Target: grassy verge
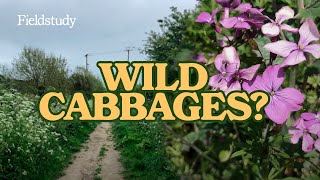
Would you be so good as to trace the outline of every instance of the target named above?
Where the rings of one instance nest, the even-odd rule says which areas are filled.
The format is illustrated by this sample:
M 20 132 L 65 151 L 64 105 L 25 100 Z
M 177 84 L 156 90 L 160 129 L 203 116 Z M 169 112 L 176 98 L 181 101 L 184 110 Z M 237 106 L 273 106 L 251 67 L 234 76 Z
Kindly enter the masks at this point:
M 63 171 L 68 165 L 72 159 L 74 153 L 78 152 L 82 148 L 82 144 L 86 141 L 91 133 L 95 128 L 97 125 L 97 123 L 91 122 L 83 122 L 76 121 L 72 122 L 59 122 L 58 126 L 65 126 L 65 129 L 60 129 L 64 132 L 60 132 L 60 133 L 65 134 L 68 140 L 67 144 L 66 142 L 61 142 L 60 146 L 63 150 L 63 154 L 61 154 L 61 157 L 63 157 L 58 163 L 52 164 L 48 167 L 49 169 L 47 169 L 45 174 L 39 176 L 41 177 L 45 177 L 48 179 L 55 179 L 63 175 Z
M 140 122 L 136 122 L 132 123 L 128 122 L 118 122 L 113 125 L 113 132 L 115 136 L 116 146 L 121 152 L 121 160 L 125 170 L 124 175 L 126 179 L 176 179 L 172 166 L 166 156 L 164 150 L 164 137 L 162 133 L 162 128 L 160 124 L 155 122 L 148 123 Z
M 73 154 L 81 149 L 81 144 L 85 141 L 97 125 L 93 122 L 82 122 L 78 121 L 66 122 L 61 121 L 52 123 L 44 120 L 40 117 L 36 107 L 37 98 L 29 95 L 23 95 L 15 91 L 5 90 L 0 88 L 0 179 L 56 179 L 61 173 L 71 159 Z M 59 110 L 62 107 L 56 106 Z

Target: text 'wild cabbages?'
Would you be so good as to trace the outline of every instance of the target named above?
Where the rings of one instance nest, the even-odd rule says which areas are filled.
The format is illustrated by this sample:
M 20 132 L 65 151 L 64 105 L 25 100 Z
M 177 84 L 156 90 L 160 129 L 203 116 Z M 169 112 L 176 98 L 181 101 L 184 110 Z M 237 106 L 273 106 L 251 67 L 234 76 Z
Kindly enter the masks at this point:
M 263 120 L 263 108 L 269 103 L 269 97 L 267 93 L 262 91 L 257 91 L 250 93 L 243 91 L 236 91 L 230 92 L 226 95 L 221 91 L 204 91 L 208 83 L 209 78 L 207 70 L 203 65 L 194 62 L 186 63 L 179 63 L 178 68 L 180 72 L 180 78 L 169 84 L 167 82 L 167 63 L 133 62 L 134 63 L 115 62 L 98 62 L 97 65 L 100 69 L 105 81 L 107 91 L 92 93 L 93 101 L 93 109 L 90 108 L 86 97 L 81 93 L 75 93 L 69 102 L 62 92 L 49 92 L 42 97 L 39 104 L 40 113 L 44 119 L 51 121 L 64 120 L 68 121 L 77 119 L 82 120 L 100 120 L 104 121 L 113 120 L 133 120 L 131 121 L 143 120 L 150 121 L 158 119 L 169 121 L 175 120 L 192 121 L 201 120 L 210 121 L 217 120 L 222 121 L 227 119 L 241 121 L 252 119 L 259 120 Z M 229 78 L 233 88 L 237 87 L 242 79 L 252 80 L 255 72 L 259 66 L 255 66 L 252 70 L 239 70 L 236 68 Z M 55 99 L 68 108 L 62 110 L 58 113 L 53 113 L 49 107 L 50 101 Z M 153 92 L 153 98 L 146 99 L 145 92 Z M 175 93 L 172 102 L 168 96 L 168 92 Z M 139 76 L 142 76 L 141 86 L 137 86 Z M 196 80 L 191 82 L 191 76 L 197 76 Z M 239 89 L 230 88 L 233 90 L 241 90 Z M 187 105 L 186 102 L 192 102 Z M 188 108 L 188 112 L 184 110 Z M 151 106 L 148 105 L 151 101 Z M 156 115 L 161 113 L 161 116 Z

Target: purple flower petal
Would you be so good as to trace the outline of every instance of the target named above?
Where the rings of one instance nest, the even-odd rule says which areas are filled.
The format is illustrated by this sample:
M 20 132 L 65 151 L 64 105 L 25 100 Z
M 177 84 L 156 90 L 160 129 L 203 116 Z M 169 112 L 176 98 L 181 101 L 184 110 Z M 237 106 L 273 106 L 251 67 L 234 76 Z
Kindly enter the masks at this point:
M 230 0 L 216 0 L 216 4 L 217 3 L 224 7 L 228 7 L 230 4 Z
M 269 18 L 263 14 L 262 13 L 261 9 L 253 8 L 249 9 L 247 12 L 251 13 L 250 14 L 250 18 L 253 23 L 262 23 L 266 20 L 270 20 L 270 18 Z
M 275 54 L 279 55 L 283 57 L 287 57 L 293 50 L 297 50 L 298 49 L 298 45 L 292 42 L 284 40 L 282 40 L 275 42 L 266 44 L 264 47 L 266 50 Z
M 215 59 L 214 62 L 216 69 L 220 71 L 218 72 L 222 72 L 222 66 L 225 64 L 224 59 L 222 54 L 218 54 Z
M 316 115 L 312 113 L 310 113 L 306 112 L 308 113 L 303 113 L 301 114 L 301 118 L 305 119 L 306 120 L 312 120 L 316 119 Z
M 246 69 L 239 70 L 240 78 L 242 79 L 249 80 L 249 81 L 253 79 L 256 73 L 260 66 L 260 64 L 259 64 L 252 66 Z
M 277 91 L 282 84 L 284 80 L 284 72 L 283 68 L 282 68 L 278 65 L 274 65 L 272 66 L 268 66 L 266 70 L 264 72 L 262 76 L 263 80 L 263 83 L 268 87 L 269 91 L 269 93 L 272 91 Z
M 315 141 L 314 145 L 316 149 L 320 152 L 320 138 L 319 138 Z
M 201 54 L 200 54 L 196 56 L 195 60 L 200 63 L 206 63 L 209 61 Z
M 296 127 L 300 124 L 298 123 L 303 123 L 304 120 L 302 118 L 298 118 L 293 124 L 292 127 Z
M 317 59 L 319 59 L 320 57 L 320 44 L 310 44 L 312 45 L 308 45 L 304 47 L 303 51 L 306 52 L 307 52 L 311 54 Z
M 302 104 L 304 101 L 304 96 L 299 90 L 292 88 L 287 88 L 280 90 L 276 91 L 276 93 L 274 99 L 276 99 L 280 101 L 284 104 L 285 104 L 288 111 L 297 111 L 301 109 L 303 107 L 299 104 Z
M 318 134 L 320 131 L 320 123 L 317 123 L 312 125 L 308 128 L 308 132 L 314 134 Z
M 239 21 L 235 24 L 234 28 L 239 29 L 250 29 L 251 27 L 249 23 L 243 21 Z
M 282 30 L 293 33 L 298 33 L 299 30 L 298 29 L 293 27 L 286 24 L 281 24 L 281 26 L 280 26 Z
M 211 14 L 210 14 L 207 12 L 201 12 L 199 16 L 197 17 L 196 22 L 203 23 L 210 23 L 212 21 L 212 17 Z
M 224 79 L 223 79 L 218 83 L 217 88 L 217 89 L 222 90 L 226 89 L 227 87 L 228 82 Z
M 299 50 L 295 50 L 289 54 L 290 55 L 286 57 L 284 61 L 281 65 L 284 66 L 290 66 L 298 64 L 306 60 L 306 58 L 303 51 Z
M 240 5 L 241 1 L 242 0 L 235 0 L 229 5 L 233 8 L 234 8 Z
M 229 75 L 233 74 L 238 70 L 239 66 L 237 63 L 232 63 L 234 64 L 227 64 L 226 69 L 227 74 Z
M 249 93 L 250 93 L 257 90 L 261 90 L 266 92 L 270 92 L 271 90 L 268 86 L 267 87 L 265 83 L 264 82 L 264 81 L 261 76 L 256 76 L 256 78 L 251 82 L 252 81 L 247 82 L 249 81 L 244 81 L 242 85 L 243 89 Z
M 320 121 L 317 120 L 317 118 L 316 114 L 310 113 L 302 113 L 301 116 L 302 119 L 303 117 L 304 123 L 307 128 L 313 125 L 313 124 L 320 123 Z
M 240 64 L 240 60 L 238 54 L 236 50 L 233 46 L 229 46 L 231 47 L 225 47 L 222 52 L 224 59 L 227 64 Z
M 275 15 L 276 15 L 276 21 L 278 24 L 282 24 L 283 21 L 290 19 L 294 17 L 294 10 L 292 9 L 288 6 L 286 6 L 282 7 Z
M 219 8 L 218 8 L 214 9 L 214 11 L 212 13 L 211 17 L 215 17 L 218 12 L 219 12 Z
M 241 90 L 241 85 L 239 81 L 231 81 L 233 82 L 229 82 L 226 87 L 221 87 L 221 90 L 225 92 L 227 94 L 232 91 L 239 90 Z
M 263 24 L 261 31 L 262 29 L 262 33 L 270 37 L 274 37 L 279 35 L 280 31 L 280 29 L 278 25 L 274 23 L 268 23 L 264 25 Z
M 252 8 L 252 5 L 248 3 L 243 3 L 245 4 L 240 4 L 235 10 L 242 12 L 246 12 L 248 10 Z
M 293 135 L 290 139 L 290 140 L 292 144 L 296 144 L 300 141 L 299 140 L 303 135 L 303 131 L 299 130 L 288 130 L 288 133 L 292 135 Z
M 319 40 L 320 36 L 317 28 L 313 20 L 311 19 L 307 19 L 302 25 L 299 30 L 300 38 L 298 44 L 303 47 L 308 45 L 310 42 L 314 41 Z
M 232 17 L 230 18 L 226 18 L 220 21 L 220 24 L 224 27 L 228 29 L 233 28 L 238 21 L 239 21 L 237 17 Z
M 281 124 L 285 123 L 288 118 L 289 114 L 289 112 L 285 104 L 282 102 L 276 99 L 274 99 L 271 95 L 269 104 L 265 107 L 265 110 L 266 114 L 270 119 L 271 120 L 277 124 Z
M 219 74 L 211 76 L 209 80 L 209 86 L 213 87 L 217 87 L 217 86 L 219 83 L 223 78 L 222 74 L 219 73 Z
M 222 28 L 216 24 L 215 23 L 214 29 L 219 33 L 223 32 L 222 31 Z
M 305 133 L 303 136 L 302 146 L 302 150 L 305 152 L 311 152 L 313 150 L 315 141 L 314 140 L 310 135 L 309 133 Z
M 297 124 L 296 128 L 301 130 L 304 131 L 308 128 L 305 126 L 305 121 L 303 119 Z

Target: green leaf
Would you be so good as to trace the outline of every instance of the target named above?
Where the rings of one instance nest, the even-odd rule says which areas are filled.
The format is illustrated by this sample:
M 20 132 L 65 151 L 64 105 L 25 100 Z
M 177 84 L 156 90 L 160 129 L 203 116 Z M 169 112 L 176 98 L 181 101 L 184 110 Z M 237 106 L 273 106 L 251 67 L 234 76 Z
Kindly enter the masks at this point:
M 279 179 L 276 180 L 300 180 L 302 179 L 292 177 L 288 177 L 287 178 Z
M 310 78 L 309 76 L 307 80 L 308 84 L 309 84 L 313 86 L 315 88 L 318 86 L 320 86 L 320 76 L 310 76 Z
M 283 169 L 283 168 L 278 169 L 278 171 L 274 168 L 272 168 L 268 175 L 268 179 L 271 180 L 275 178 Z
M 310 8 L 301 10 L 298 14 L 297 17 L 302 18 L 313 18 L 313 19 L 317 17 L 320 17 L 320 7 L 315 7 L 317 8 Z
M 232 154 L 230 158 L 234 158 L 245 154 L 247 153 L 243 150 L 238 150 L 240 151 L 237 151 Z
M 273 175 L 274 175 L 276 170 L 274 169 L 276 168 L 272 168 L 268 175 L 268 179 L 271 179 L 269 180 L 273 179 Z
M 206 131 L 204 130 L 203 130 L 196 132 L 192 132 L 186 135 L 185 138 L 188 142 L 193 143 L 198 140 L 204 140 L 206 136 Z
M 230 158 L 231 152 L 227 150 L 223 150 L 219 152 L 219 159 L 221 162 L 225 162 Z
M 271 155 L 270 158 L 271 164 L 272 162 L 273 167 L 278 168 L 280 168 L 280 164 L 277 159 L 277 158 Z
M 319 180 L 320 178 L 319 176 L 309 176 L 311 177 L 306 177 L 305 180 Z

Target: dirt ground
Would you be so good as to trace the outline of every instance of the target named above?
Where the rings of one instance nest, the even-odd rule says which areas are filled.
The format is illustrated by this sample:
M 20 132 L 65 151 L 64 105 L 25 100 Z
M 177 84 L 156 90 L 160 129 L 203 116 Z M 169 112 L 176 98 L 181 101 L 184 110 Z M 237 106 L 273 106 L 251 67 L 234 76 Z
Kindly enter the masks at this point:
M 90 136 L 89 140 L 85 143 L 80 152 L 75 154 L 74 157 L 75 157 L 71 164 L 64 171 L 64 175 L 58 179 L 61 180 L 91 180 L 95 179 L 112 180 L 122 180 L 123 178 L 122 174 L 123 169 L 121 164 L 119 160 L 119 152 L 114 149 L 114 143 L 112 139 L 111 124 L 106 122 L 99 124 L 99 125 Z

